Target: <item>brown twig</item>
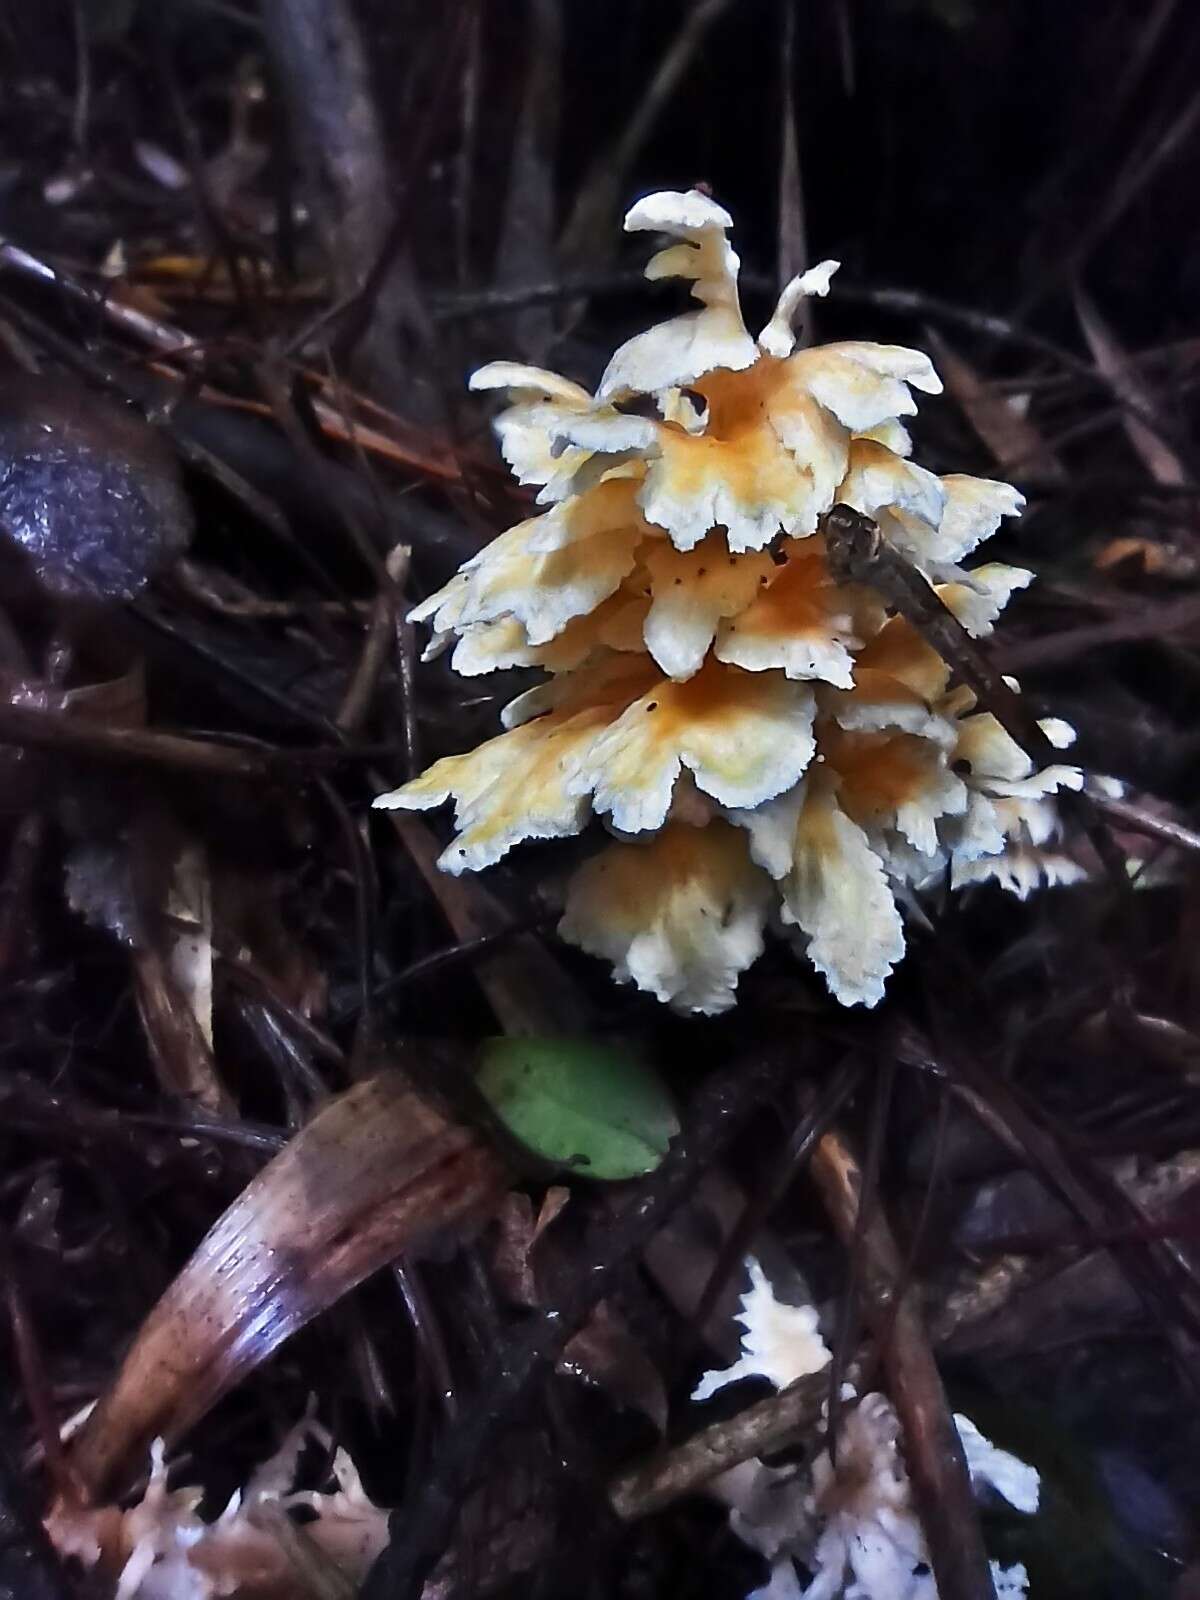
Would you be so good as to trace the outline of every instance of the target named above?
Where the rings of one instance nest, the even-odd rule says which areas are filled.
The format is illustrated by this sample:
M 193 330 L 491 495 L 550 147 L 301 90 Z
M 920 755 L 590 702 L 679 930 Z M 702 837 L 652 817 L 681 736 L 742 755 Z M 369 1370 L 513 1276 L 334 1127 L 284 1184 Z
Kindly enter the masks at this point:
M 237 585 L 223 573 L 219 580 L 231 592 L 227 593 L 210 577 L 209 571 L 185 557 L 177 562 L 170 575 L 172 583 L 190 598 L 221 616 L 235 620 L 278 621 L 324 617 L 345 621 L 348 614 L 353 617 L 370 617 L 372 602 L 355 600 L 273 600 L 258 597 L 244 585 Z
M 1139 411 L 1159 414 L 1159 409 L 1134 370 L 1130 369 L 1126 352 L 1122 349 L 1091 298 L 1078 284 L 1074 293 L 1076 314 L 1097 365 L 1117 395 L 1132 400 Z M 1156 482 L 1176 487 L 1188 484 L 1192 480 L 1177 452 L 1133 415 L 1126 415 L 1123 420 L 1130 443 Z
M 100 313 L 109 321 L 142 343 L 166 356 L 196 361 L 203 357 L 202 344 L 179 329 L 164 323 L 131 306 L 92 289 L 65 271 L 51 265 L 0 236 L 0 266 L 57 291 L 86 308 Z
M 0 236 L 0 266 L 26 279 L 54 289 L 164 358 L 150 364 L 152 371 L 177 383 L 182 375 L 171 363 L 179 363 L 195 379 L 210 352 L 207 344 L 180 329 L 92 287 L 64 269 L 52 265 Z M 356 393 L 355 402 L 362 409 L 386 419 L 393 432 L 355 423 L 354 438 L 363 449 L 435 479 L 455 482 L 462 476 L 456 461 L 379 403 Z M 301 375 L 318 391 L 311 403 L 324 436 L 345 443 L 349 438 L 345 417 L 323 396 L 328 380 L 304 370 Z M 206 385 L 200 391 L 201 397 L 223 406 L 263 416 L 272 415 L 269 403 L 227 394 Z M 255 515 L 261 520 L 284 521 L 277 507 L 256 495 Z M 109 385 L 130 394 L 130 386 L 111 372 L 105 376 Z M 254 493 L 245 486 L 238 497 L 245 498 Z M 204 447 L 192 446 L 199 453 Z
M 392 975 L 375 990 L 375 1001 L 382 1001 L 395 995 L 403 988 L 422 982 L 434 974 L 493 954 L 504 942 L 520 935 L 539 932 L 539 924 L 533 918 L 518 921 L 471 939 L 462 940 L 420 958 Z
M 79 717 L 62 715 L 23 705 L 0 706 L 0 743 L 50 750 L 74 757 L 92 757 L 119 763 L 150 764 L 196 775 L 262 781 L 279 767 L 268 755 L 248 748 L 188 738 L 137 728 L 113 727 Z
M 1059 755 L 1026 700 L 1009 683 L 918 569 L 884 537 L 877 523 L 849 507 L 838 503 L 821 518 L 830 570 L 843 581 L 857 581 L 874 587 L 899 611 L 974 693 L 979 703 L 1039 768 L 1054 765 Z M 1059 799 L 1064 813 L 1079 817 L 1110 881 L 1124 894 L 1129 890 L 1125 858 L 1098 817 L 1089 794 L 1066 794 Z
M 1002 315 L 955 303 L 922 291 L 894 287 L 834 283 L 829 299 L 851 305 L 865 305 L 895 315 L 920 319 L 933 318 L 1053 362 L 1055 366 L 1093 386 L 1111 387 L 1106 378 L 1092 365 L 1063 346 Z M 588 295 L 621 294 L 646 286 L 639 272 L 590 270 L 555 280 L 521 286 L 457 290 L 436 297 L 433 312 L 440 321 L 480 315 L 504 315 L 527 305 L 565 300 Z M 1114 400 L 1123 412 L 1136 416 L 1154 434 L 1161 436 L 1164 427 L 1135 400 L 1117 393 Z M 761 273 L 743 272 L 740 282 L 747 290 L 770 294 L 779 288 L 773 277 Z M 1176 491 L 1188 498 L 1199 492 L 1191 484 Z M 1047 488 L 1062 487 L 1048 481 Z
M 870 585 L 898 610 L 976 694 L 980 703 L 1040 766 L 1052 764 L 1058 756 L 1026 702 L 1012 689 L 950 609 L 945 606 L 928 580 L 885 538 L 876 522 L 844 504 L 836 504 L 821 519 L 830 569 L 839 581 Z
M 388 576 L 391 580 L 382 586 L 373 605 L 358 660 L 334 720 L 346 734 L 355 734 L 365 721 L 388 658 L 396 643 L 396 618 L 398 597 L 402 593 L 408 553 L 405 549 L 402 565 L 397 569 L 389 557 Z
M 864 1068 L 860 1060 L 851 1056 L 843 1061 L 822 1094 L 813 1097 L 793 1130 L 777 1168 L 750 1199 L 721 1247 L 692 1316 L 693 1330 L 702 1333 L 734 1268 L 746 1253 L 751 1241 L 802 1172 L 818 1140 L 860 1084 Z
M 1122 799 L 1114 797 L 1093 796 L 1093 805 L 1111 821 L 1134 832 L 1189 851 L 1200 852 L 1200 833 L 1175 820 L 1153 815 Z
M 1092 1163 L 1078 1159 L 1035 1108 L 1027 1106 L 1015 1088 L 994 1075 L 986 1074 L 961 1052 L 950 1062 L 941 1058 L 917 1029 L 907 1026 L 898 1030 L 895 1043 L 897 1057 L 906 1063 L 944 1078 L 949 1089 L 984 1127 L 1021 1161 L 1032 1166 L 1088 1229 L 1100 1235 L 1125 1219 L 1142 1220 L 1142 1212 L 1114 1179 Z M 1193 1376 L 1194 1350 L 1200 1335 L 1200 1285 L 1194 1265 L 1161 1241 L 1148 1243 L 1144 1251 L 1121 1249 L 1116 1253 L 1123 1273 L 1147 1305 L 1161 1312 L 1182 1373 Z
M 994 1591 L 966 1461 L 919 1310 L 916 1287 L 900 1289 L 904 1264 L 879 1200 L 864 1225 L 861 1221 L 863 1173 L 846 1139 L 835 1130 L 823 1135 L 812 1158 L 811 1173 L 838 1235 L 847 1247 L 857 1239 L 860 1256 L 859 1279 L 867 1322 L 886 1343 L 882 1352 L 890 1393 L 904 1429 L 905 1451 L 940 1597 L 944 1600 L 994 1600 Z
M 15 1362 L 26 1404 L 36 1429 L 39 1444 L 50 1476 L 58 1494 L 75 1496 L 78 1487 L 68 1465 L 51 1397 L 51 1387 L 37 1333 L 30 1311 L 13 1245 L 6 1230 L 0 1230 L 0 1276 L 2 1280 Z
M 827 1373 L 824 1369 L 802 1378 L 792 1386 L 706 1428 L 672 1448 L 661 1451 L 615 1477 L 607 1488 L 610 1502 L 621 1520 L 631 1521 L 645 1517 L 700 1489 L 715 1476 L 753 1457 L 782 1449 L 811 1431 L 819 1421 L 827 1389 Z
M 997 650 L 998 661 L 1005 670 L 1020 671 L 1061 663 L 1096 648 L 1157 639 L 1187 632 L 1200 626 L 1200 596 L 1189 595 L 1158 605 L 1142 607 L 1125 615 L 1021 642 L 1002 645 Z

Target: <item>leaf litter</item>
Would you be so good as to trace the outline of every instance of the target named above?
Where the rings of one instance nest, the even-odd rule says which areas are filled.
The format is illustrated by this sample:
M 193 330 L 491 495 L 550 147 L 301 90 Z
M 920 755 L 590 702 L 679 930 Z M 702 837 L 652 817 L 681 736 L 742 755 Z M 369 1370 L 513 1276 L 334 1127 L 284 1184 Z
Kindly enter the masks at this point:
M 80 41 L 46 45 L 34 12 L 14 23 L 18 93 L 0 115 L 23 156 L 0 254 L 0 677 L 5 805 L 0 901 L 0 1233 L 11 1371 L 0 1429 L 0 1511 L 22 1535 L 0 1551 L 0 1594 L 63 1600 L 85 1583 L 126 1600 L 527 1592 L 770 1594 L 904 1593 L 1013 1594 L 1183 1596 L 1194 1571 L 1196 1412 L 1194 828 L 1195 338 L 1177 292 L 1174 228 L 1117 223 L 1170 215 L 1192 103 L 1180 20 L 1111 18 L 1074 65 L 1120 93 L 1070 98 L 1053 27 L 1018 42 L 1020 5 L 984 34 L 974 8 L 885 5 L 869 34 L 840 6 L 827 39 L 781 14 L 788 92 L 763 94 L 762 40 L 737 9 L 714 3 L 683 20 L 619 4 L 605 30 L 548 0 L 501 51 L 487 7 L 405 20 L 335 5 L 332 54 L 281 5 L 189 7 L 158 37 L 135 6 L 78 7 Z M 656 317 L 650 295 L 611 253 L 618 212 L 669 174 L 713 179 L 751 223 L 741 283 L 755 311 L 828 240 L 848 264 L 810 317 L 817 337 L 891 338 L 932 350 L 950 394 L 921 421 L 921 459 L 1014 479 L 1031 508 L 1000 554 L 1036 572 L 991 660 L 1079 728 L 1078 762 L 1128 785 L 1110 825 L 1134 872 L 1011 907 L 989 888 L 927 902 L 908 968 L 878 1014 L 848 1020 L 779 954 L 765 957 L 725 1020 L 666 1019 L 551 938 L 571 869 L 537 845 L 482 886 L 435 872 L 444 837 L 411 817 L 368 818 L 370 796 L 481 740 L 497 713 L 491 686 L 421 661 L 404 613 L 531 505 L 505 481 L 462 373 L 506 351 L 594 380 L 606 349 Z M 996 249 L 1002 169 L 964 142 L 930 162 L 917 111 L 885 86 L 929 71 L 946 106 L 1043 87 L 1056 112 L 1040 198 L 1018 183 L 1023 247 Z M 482 1094 L 475 1063 L 501 1032 L 500 1054 L 547 1051 L 534 1124 Z M 895 151 L 920 203 L 897 209 L 882 182 L 846 181 L 858 137 Z M 927 1510 L 947 1427 L 959 1442 L 960 1524 Z M 742 175 L 710 143 L 713 83 L 754 87 L 722 129 Z M 386 116 L 345 114 L 373 98 L 367 59 L 401 89 Z M 955 225 L 932 261 L 933 230 L 956 161 Z M 571 1093 L 570 1051 L 589 1055 L 600 1096 Z M 761 1263 L 739 1323 L 734 1298 L 745 1255 Z M 1062 848 L 1095 871 L 1082 831 Z

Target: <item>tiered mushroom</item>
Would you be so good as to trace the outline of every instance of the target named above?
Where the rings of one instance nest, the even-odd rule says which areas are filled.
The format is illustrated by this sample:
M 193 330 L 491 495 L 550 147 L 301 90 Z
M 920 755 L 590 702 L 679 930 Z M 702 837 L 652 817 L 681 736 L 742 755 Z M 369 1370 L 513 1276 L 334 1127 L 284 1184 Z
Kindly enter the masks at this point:
M 651 194 L 628 212 L 625 229 L 670 235 L 645 275 L 688 279 L 699 308 L 635 335 L 615 352 L 594 394 L 550 372 L 499 361 L 473 374 L 472 387 L 511 395 L 496 424 L 504 459 L 545 509 L 496 538 L 411 614 L 433 626 L 429 655 L 453 645 L 452 667 L 465 676 L 524 665 L 549 675 L 504 708 L 504 732 L 469 753 L 446 757 L 375 805 L 423 809 L 455 800 L 456 835 L 439 863 L 451 874 L 487 868 L 523 840 L 577 835 L 598 818 L 611 835 L 569 880 L 560 934 L 675 1008 L 714 1014 L 732 1005 L 739 976 L 760 954 L 769 922 L 795 941 L 841 1003 L 875 1005 L 904 947 L 900 900 L 948 872 L 953 885 L 993 878 L 1022 896 L 1040 881 L 1070 882 L 1081 869 L 1056 852 L 1055 790 L 1082 786 L 1080 769 L 1060 764 L 1039 771 L 905 619 L 865 587 L 835 584 L 827 566 L 818 519 L 837 502 L 863 512 L 926 575 L 972 636 L 986 636 L 1007 600 L 1033 576 L 1013 566 L 959 564 L 1024 503 L 1011 485 L 962 475 L 939 477 L 915 464 L 902 418 L 917 410 L 911 390 L 941 391 L 928 357 L 903 347 L 849 341 L 796 350 L 790 319 L 803 296 L 826 293 L 837 263 L 827 261 L 790 283 L 757 341 L 741 319 L 730 216 L 704 193 Z M 1056 747 L 1070 742 L 1071 730 L 1052 720 L 1041 725 Z

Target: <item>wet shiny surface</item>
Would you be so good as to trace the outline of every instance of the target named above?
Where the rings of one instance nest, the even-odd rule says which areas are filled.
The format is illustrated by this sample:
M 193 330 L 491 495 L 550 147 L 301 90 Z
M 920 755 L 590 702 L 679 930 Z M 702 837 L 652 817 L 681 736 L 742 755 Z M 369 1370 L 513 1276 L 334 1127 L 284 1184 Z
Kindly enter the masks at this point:
M 130 599 L 188 547 L 193 521 L 173 452 L 158 432 L 131 409 L 83 388 L 76 379 L 23 375 L 0 383 L 0 530 L 17 563 L 46 590 L 63 599 L 93 601 Z

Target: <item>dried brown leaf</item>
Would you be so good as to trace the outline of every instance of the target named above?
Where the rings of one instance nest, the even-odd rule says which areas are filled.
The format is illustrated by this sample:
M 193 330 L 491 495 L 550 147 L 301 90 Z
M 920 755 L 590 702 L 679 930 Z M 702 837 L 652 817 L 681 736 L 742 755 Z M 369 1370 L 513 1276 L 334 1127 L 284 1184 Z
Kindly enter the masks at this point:
M 995 391 L 964 357 L 953 348 L 941 334 L 929 328 L 926 335 L 947 390 L 958 404 L 979 437 L 991 452 L 999 467 L 1006 470 L 1018 468 L 1049 482 L 1062 482 L 1065 475 L 1062 463 L 1049 448 L 1037 427 L 1013 405 L 1008 397 Z
M 558 1364 L 558 1370 L 579 1377 L 601 1389 L 622 1408 L 641 1411 L 661 1435 L 665 1434 L 667 1421 L 667 1400 L 664 1382 L 658 1369 L 637 1342 L 625 1321 L 608 1301 L 600 1301 L 586 1324 L 566 1345 Z
M 1078 287 L 1075 293 L 1075 305 L 1081 328 L 1098 367 L 1123 406 L 1122 421 L 1131 444 L 1155 481 L 1163 486 L 1180 487 L 1188 485 L 1190 479 L 1184 464 L 1156 430 L 1140 418 L 1139 414 L 1153 418 L 1159 413 L 1156 403 L 1131 364 L 1129 357 L 1091 299 Z
M 557 1185 L 547 1189 L 535 1218 L 532 1199 L 522 1192 L 514 1190 L 503 1198 L 497 1217 L 499 1231 L 492 1260 L 493 1271 L 502 1289 L 516 1304 L 531 1307 L 540 1302 L 535 1266 L 531 1259 L 533 1249 L 541 1235 L 561 1212 L 569 1198 L 570 1190 Z
M 1133 536 L 1125 536 L 1108 540 L 1093 559 L 1094 568 L 1102 572 L 1120 574 L 1127 571 L 1141 577 L 1150 577 L 1183 584 L 1194 583 L 1200 571 L 1200 562 L 1193 551 L 1179 544 Z
M 152 1438 L 176 1439 L 226 1392 L 291 1335 L 397 1254 L 416 1255 L 437 1236 L 459 1229 L 491 1208 L 508 1181 L 504 1165 L 470 1130 L 450 1123 L 397 1073 L 388 1071 L 366 1080 L 327 1104 L 224 1212 L 147 1318 L 117 1374 L 73 1443 L 71 1462 L 90 1495 L 101 1495 L 130 1463 L 140 1462 Z
M 584 1327 L 566 1344 L 557 1369 L 603 1390 L 619 1407 L 641 1411 L 661 1434 L 665 1432 L 667 1417 L 666 1389 L 660 1372 L 636 1341 L 623 1318 L 609 1303 L 601 1300 Z M 499 1230 L 492 1259 L 492 1269 L 504 1292 L 516 1303 L 531 1309 L 552 1299 L 546 1284 L 562 1270 L 565 1249 L 549 1241 L 544 1262 L 534 1257 L 534 1246 L 566 1205 L 571 1192 L 556 1185 L 547 1190 L 535 1215 L 533 1201 L 524 1193 L 515 1190 L 504 1197 L 498 1216 Z

